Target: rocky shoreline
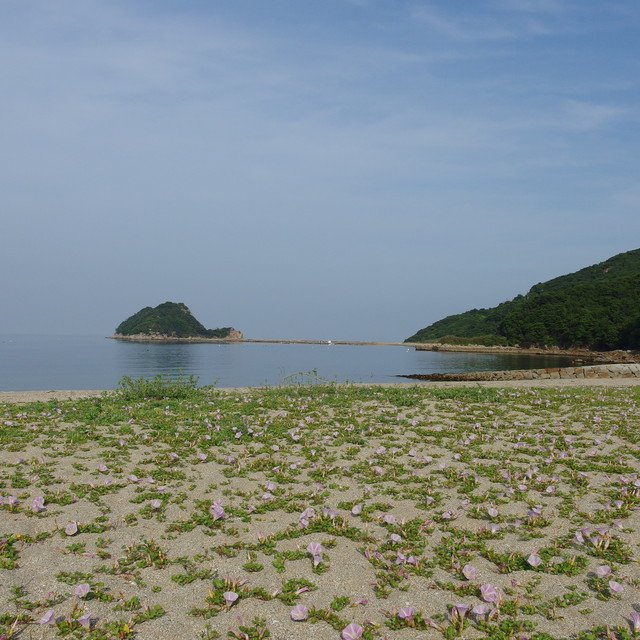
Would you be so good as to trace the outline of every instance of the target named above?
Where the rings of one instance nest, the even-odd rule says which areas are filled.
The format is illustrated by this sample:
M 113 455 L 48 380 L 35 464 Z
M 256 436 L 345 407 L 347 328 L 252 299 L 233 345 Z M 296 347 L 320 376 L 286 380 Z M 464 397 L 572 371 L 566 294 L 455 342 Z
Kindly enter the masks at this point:
M 608 351 L 595 351 L 581 348 L 569 349 L 553 348 L 531 348 L 504 346 L 462 345 L 431 343 L 414 343 L 416 351 L 487 353 L 522 355 L 555 356 L 563 356 L 572 358 L 576 362 L 582 361 L 597 364 L 640 363 L 640 354 L 636 352 L 620 350 Z
M 111 336 L 107 336 L 108 339 L 130 342 L 145 343 L 235 343 L 243 341 L 243 335 L 240 331 L 232 330 L 227 338 L 218 338 L 198 336 L 188 337 L 179 337 L 162 334 L 137 334 L 129 335 L 115 334 Z
M 629 363 L 627 364 L 610 364 L 555 368 L 515 370 L 484 371 L 461 373 L 429 374 L 422 374 L 402 375 L 397 377 L 418 380 L 440 382 L 488 382 L 540 380 L 603 379 L 640 379 L 640 364 Z

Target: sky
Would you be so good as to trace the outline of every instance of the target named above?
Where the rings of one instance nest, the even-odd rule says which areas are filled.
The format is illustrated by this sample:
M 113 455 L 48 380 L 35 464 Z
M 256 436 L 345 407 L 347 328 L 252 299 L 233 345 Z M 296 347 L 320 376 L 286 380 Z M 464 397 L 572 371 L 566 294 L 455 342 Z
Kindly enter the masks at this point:
M 640 4 L 635 0 L 206 0 L 0 0 L 0 275 L 2 282 L 0 333 L 111 335 L 118 323 L 141 308 L 169 300 L 185 302 L 206 327 L 234 326 L 253 338 L 400 340 L 446 315 L 502 302 L 546 280 L 640 246 Z

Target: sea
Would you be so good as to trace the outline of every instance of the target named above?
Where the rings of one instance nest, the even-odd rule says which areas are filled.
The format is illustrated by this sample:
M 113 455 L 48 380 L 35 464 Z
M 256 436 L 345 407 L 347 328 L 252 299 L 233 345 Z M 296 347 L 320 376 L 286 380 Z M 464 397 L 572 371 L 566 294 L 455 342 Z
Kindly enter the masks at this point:
M 377 383 L 407 383 L 407 379 L 397 376 L 404 374 L 454 373 L 486 370 L 535 368 L 571 365 L 571 360 L 566 357 L 417 351 L 413 347 L 397 346 L 359 346 L 327 344 L 206 343 L 194 344 L 158 344 L 122 342 L 95 335 L 79 336 L 1 335 L 0 340 L 0 391 L 92 389 L 114 389 L 122 377 L 153 377 L 160 374 L 167 377 L 196 376 L 199 385 L 214 385 L 220 387 L 271 386 L 287 384 L 308 384 L 328 382 Z

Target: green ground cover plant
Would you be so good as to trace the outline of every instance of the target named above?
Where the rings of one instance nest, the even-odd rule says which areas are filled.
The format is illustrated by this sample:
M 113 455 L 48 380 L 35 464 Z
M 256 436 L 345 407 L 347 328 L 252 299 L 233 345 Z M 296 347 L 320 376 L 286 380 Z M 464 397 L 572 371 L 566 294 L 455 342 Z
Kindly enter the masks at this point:
M 455 388 L 306 385 L 236 391 L 198 388 L 193 380 L 161 381 L 124 381 L 118 391 L 90 399 L 0 405 L 0 638 L 231 638 L 405 639 L 444 638 L 627 640 L 640 636 L 640 391 L 635 388 Z

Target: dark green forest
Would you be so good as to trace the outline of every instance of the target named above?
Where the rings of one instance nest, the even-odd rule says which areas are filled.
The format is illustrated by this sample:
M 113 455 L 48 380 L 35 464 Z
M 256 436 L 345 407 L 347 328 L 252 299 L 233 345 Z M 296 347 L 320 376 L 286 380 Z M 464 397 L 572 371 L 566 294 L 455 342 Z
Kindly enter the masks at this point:
M 125 336 L 141 334 L 158 334 L 182 338 L 193 337 L 227 338 L 233 329 L 229 327 L 214 329 L 206 329 L 192 314 L 188 307 L 184 303 L 165 302 L 154 308 L 146 307 L 122 322 L 116 329 L 116 334 Z
M 640 348 L 640 249 L 617 255 L 603 262 L 533 286 L 529 292 L 490 309 L 473 309 L 464 313 L 449 316 L 430 325 L 408 338 L 404 342 L 445 342 L 519 345 L 524 347 L 531 346 L 584 347 L 601 350 Z

